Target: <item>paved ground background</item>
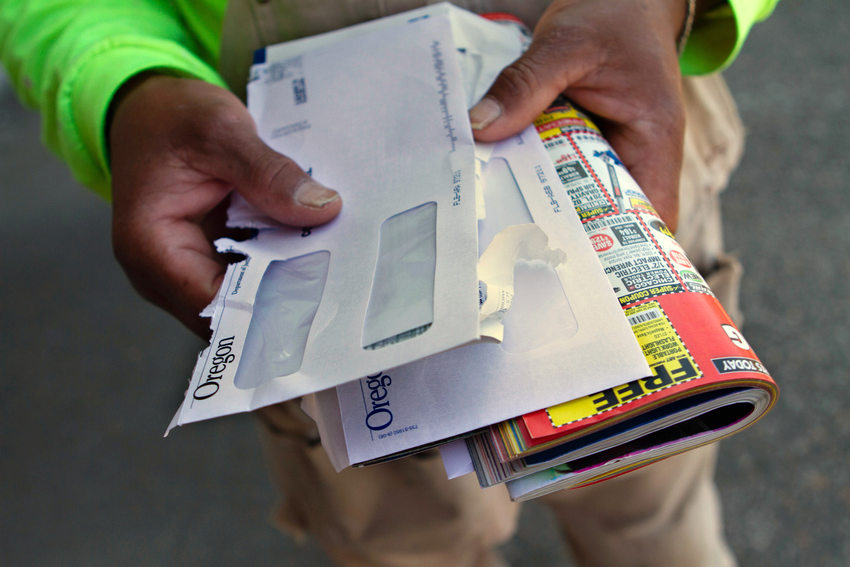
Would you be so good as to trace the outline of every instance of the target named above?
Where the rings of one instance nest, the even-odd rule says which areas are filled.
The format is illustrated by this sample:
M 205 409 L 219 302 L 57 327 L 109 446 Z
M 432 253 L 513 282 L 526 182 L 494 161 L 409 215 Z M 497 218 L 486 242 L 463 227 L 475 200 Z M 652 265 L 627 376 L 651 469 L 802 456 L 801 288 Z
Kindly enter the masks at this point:
M 266 525 L 265 514 L 272 497 L 250 419 L 237 417 L 186 427 L 164 441 L 160 436 L 177 406 L 200 343 L 171 320 L 136 297 L 110 255 L 108 206 L 75 184 L 58 161 L 39 147 L 37 116 L 21 109 L 0 75 L 0 395 L 0 562 L 4 565 L 275 565 L 310 566 L 327 564 L 315 545 L 296 546 Z M 783 1 L 772 20 L 760 26 L 728 76 L 751 136 L 748 150 L 725 201 L 728 243 L 749 268 L 742 301 L 748 318 L 744 331 L 783 388 L 779 405 L 763 422 L 723 444 L 719 473 L 729 538 L 743 565 L 839 567 L 850 564 L 850 411 L 850 390 L 847 386 L 850 304 L 850 216 L 848 182 L 850 60 L 845 39 L 850 35 L 850 5 L 845 0 Z M 569 565 L 544 509 L 527 505 L 519 533 L 504 550 L 515 565 Z

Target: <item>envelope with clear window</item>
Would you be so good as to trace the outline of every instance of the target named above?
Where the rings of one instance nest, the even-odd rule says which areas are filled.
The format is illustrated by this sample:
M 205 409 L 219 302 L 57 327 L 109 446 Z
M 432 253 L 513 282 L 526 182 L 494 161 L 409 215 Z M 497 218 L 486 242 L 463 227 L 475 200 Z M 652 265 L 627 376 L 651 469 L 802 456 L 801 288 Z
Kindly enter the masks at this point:
M 345 206 L 337 219 L 321 227 L 297 229 L 280 226 L 235 196 L 229 215 L 229 225 L 258 228 L 256 237 L 246 241 L 218 240 L 218 250 L 245 255 L 244 261 L 230 265 L 216 299 L 203 313 L 211 318 L 212 340 L 198 358 L 185 399 L 169 427 L 257 408 L 321 391 L 446 351 L 480 339 L 502 340 L 504 319 L 511 307 L 516 262 L 540 263 L 563 284 L 564 277 L 582 277 L 595 290 L 584 298 L 560 295 L 568 312 L 593 313 L 584 320 L 570 319 L 570 324 L 602 323 L 581 335 L 606 347 L 592 352 L 616 353 L 622 363 L 612 374 L 610 361 L 602 361 L 612 385 L 647 373 L 645 362 L 584 234 L 565 193 L 564 207 L 552 213 L 552 186 L 562 190 L 553 169 L 523 169 L 523 196 L 515 195 L 514 206 L 526 202 L 532 218 L 506 232 L 485 237 L 491 244 L 479 263 L 478 222 L 486 216 L 482 187 L 476 185 L 476 168 L 488 160 L 492 147 L 474 145 L 466 110 L 482 96 L 500 70 L 521 54 L 517 33 L 445 3 L 331 33 L 267 48 L 258 54 L 248 86 L 249 107 L 264 142 L 297 162 L 318 181 L 341 192 Z M 568 238 L 585 240 L 584 251 L 577 255 Z M 564 400 L 552 393 L 538 407 Z M 554 216 L 571 217 L 562 227 Z

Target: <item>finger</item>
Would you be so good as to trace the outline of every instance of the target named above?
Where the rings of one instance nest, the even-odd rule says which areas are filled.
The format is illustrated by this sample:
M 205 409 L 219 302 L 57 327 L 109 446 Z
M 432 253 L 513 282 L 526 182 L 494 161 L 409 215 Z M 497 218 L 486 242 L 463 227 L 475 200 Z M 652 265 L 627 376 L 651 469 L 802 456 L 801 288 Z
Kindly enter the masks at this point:
M 226 264 L 215 252 L 199 226 L 187 221 L 176 219 L 172 221 L 162 221 L 153 226 L 148 225 L 147 230 L 141 235 L 138 227 L 113 227 L 113 241 L 115 254 L 136 289 L 145 298 L 170 312 L 189 328 L 205 339 L 209 334 L 208 322 L 197 316 L 211 302 L 217 292 L 226 271 Z
M 234 183 L 238 191 L 253 205 L 284 224 L 296 226 L 317 226 L 328 222 L 337 216 L 341 210 L 342 202 L 339 193 L 323 185 L 309 176 L 292 160 L 272 150 L 260 141 L 244 157 L 247 170 L 245 175 Z

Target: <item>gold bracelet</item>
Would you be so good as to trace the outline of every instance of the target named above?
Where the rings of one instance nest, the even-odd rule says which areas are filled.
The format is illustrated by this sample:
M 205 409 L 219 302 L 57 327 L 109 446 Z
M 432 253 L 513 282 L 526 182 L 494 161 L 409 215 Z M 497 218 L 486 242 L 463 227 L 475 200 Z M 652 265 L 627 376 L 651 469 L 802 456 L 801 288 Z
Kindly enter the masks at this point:
M 686 0 L 687 2 L 685 22 L 682 30 L 677 40 L 677 52 L 680 56 L 682 54 L 692 30 L 695 17 L 695 11 L 696 0 Z

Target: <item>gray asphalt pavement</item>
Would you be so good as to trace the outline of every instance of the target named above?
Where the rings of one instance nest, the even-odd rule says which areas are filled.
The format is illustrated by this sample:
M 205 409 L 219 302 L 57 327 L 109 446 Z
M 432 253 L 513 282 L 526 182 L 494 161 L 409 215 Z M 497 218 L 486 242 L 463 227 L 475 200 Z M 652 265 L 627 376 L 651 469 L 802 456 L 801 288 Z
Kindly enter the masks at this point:
M 170 318 L 138 298 L 110 254 L 109 207 L 72 180 L 62 164 L 40 147 L 38 116 L 22 109 L 0 74 L 0 369 L 0 565 L 180 565 L 193 566 L 272 565 L 311 566 L 328 564 L 321 551 L 310 542 L 300 546 L 271 529 L 265 519 L 274 494 L 268 482 L 250 417 L 240 416 L 184 427 L 165 440 L 161 435 L 179 403 L 200 342 Z M 728 536 L 742 566 L 841 567 L 850 564 L 850 390 L 847 386 L 850 306 L 850 194 L 848 94 L 850 90 L 850 4 L 845 0 L 783 1 L 772 19 L 755 29 L 742 55 L 727 75 L 749 133 L 748 150 L 726 196 L 727 242 L 748 268 L 741 302 L 748 319 L 743 330 L 782 388 L 781 400 L 768 418 L 723 444 L 718 473 Z M 546 511 L 532 503 L 523 512 L 520 531 L 504 550 L 514 565 L 570 565 Z

